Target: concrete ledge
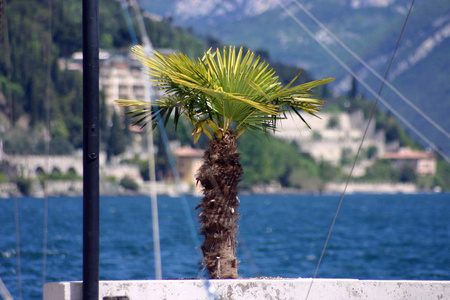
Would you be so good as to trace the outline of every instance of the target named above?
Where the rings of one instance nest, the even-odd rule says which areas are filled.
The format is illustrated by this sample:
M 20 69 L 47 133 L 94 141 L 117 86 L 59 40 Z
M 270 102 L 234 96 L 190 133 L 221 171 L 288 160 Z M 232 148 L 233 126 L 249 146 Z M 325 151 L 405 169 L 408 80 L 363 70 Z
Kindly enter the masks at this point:
M 309 300 L 340 299 L 344 300 L 353 299 L 372 299 L 381 300 L 398 299 L 413 300 L 450 299 L 450 281 L 404 281 L 341 279 L 315 279 L 310 292 Z M 100 281 L 100 300 L 146 300 L 150 299 L 181 300 L 192 300 L 209 299 L 203 280 L 143 280 L 141 281 Z M 311 279 L 237 279 L 235 280 L 209 280 L 210 290 L 215 292 L 219 300 L 228 300 L 277 299 L 281 300 L 298 299 L 305 299 L 306 295 L 311 283 Z M 82 300 L 82 282 L 57 282 L 44 284 L 44 300 Z

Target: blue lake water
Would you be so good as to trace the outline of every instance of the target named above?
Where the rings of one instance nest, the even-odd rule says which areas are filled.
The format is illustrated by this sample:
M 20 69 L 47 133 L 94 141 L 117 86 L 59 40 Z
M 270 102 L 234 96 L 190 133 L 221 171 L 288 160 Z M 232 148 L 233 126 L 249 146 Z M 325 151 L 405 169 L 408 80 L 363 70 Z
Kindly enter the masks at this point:
M 450 280 L 450 194 L 384 195 L 346 195 L 317 276 L 331 278 Z M 308 195 L 245 195 L 241 198 L 238 258 L 241 262 L 238 274 L 243 277 L 267 276 L 294 277 L 312 277 L 339 201 L 340 196 Z M 154 279 L 154 268 L 150 200 L 146 197 L 101 197 L 100 280 Z M 48 199 L 48 237 L 46 267 L 46 282 L 82 280 L 82 197 L 62 197 Z M 200 256 L 190 230 L 193 225 L 188 223 L 181 199 L 161 196 L 158 200 L 163 278 L 197 278 Z M 42 299 L 43 249 L 44 199 L 20 198 L 17 200 L 19 225 L 22 293 L 23 299 Z M 20 298 L 17 260 L 17 228 L 15 224 L 15 199 L 0 199 L 0 277 L 15 299 Z M 193 197 L 186 197 L 193 220 L 197 221 L 195 207 L 200 199 Z

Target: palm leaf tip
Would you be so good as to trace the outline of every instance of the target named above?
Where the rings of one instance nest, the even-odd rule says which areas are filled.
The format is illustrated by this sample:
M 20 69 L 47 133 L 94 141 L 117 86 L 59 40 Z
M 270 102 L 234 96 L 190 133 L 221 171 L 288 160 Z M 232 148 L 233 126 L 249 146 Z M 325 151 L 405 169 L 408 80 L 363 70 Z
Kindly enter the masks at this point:
M 150 106 L 153 105 L 149 102 L 144 101 L 140 100 L 132 99 L 119 99 L 114 101 L 118 104 L 118 106 L 124 107 L 127 106 Z

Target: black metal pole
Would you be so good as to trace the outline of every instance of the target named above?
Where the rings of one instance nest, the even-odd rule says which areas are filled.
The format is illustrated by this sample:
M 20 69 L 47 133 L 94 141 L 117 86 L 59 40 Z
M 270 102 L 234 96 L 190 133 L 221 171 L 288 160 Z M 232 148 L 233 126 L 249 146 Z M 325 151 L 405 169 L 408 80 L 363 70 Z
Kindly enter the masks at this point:
M 98 9 L 98 0 L 83 0 L 83 116 L 83 300 L 99 300 L 99 32 Z

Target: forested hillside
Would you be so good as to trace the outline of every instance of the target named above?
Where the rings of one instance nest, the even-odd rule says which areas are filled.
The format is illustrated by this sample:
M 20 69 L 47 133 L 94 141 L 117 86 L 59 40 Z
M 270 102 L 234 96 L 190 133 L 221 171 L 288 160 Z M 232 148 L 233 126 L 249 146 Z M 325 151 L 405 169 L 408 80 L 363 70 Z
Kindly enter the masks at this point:
M 81 147 L 82 121 L 82 82 L 80 73 L 59 70 L 58 59 L 65 57 L 70 57 L 74 52 L 82 50 L 82 24 L 81 1 L 12 0 L 3 5 L 3 18 L 0 45 L 2 52 L 0 56 L 0 118 L 4 140 L 5 151 L 14 149 L 16 153 L 34 153 L 43 151 L 42 142 L 48 138 L 52 143 L 50 153 L 68 153 L 71 149 Z M 118 49 L 128 49 L 133 44 L 119 1 L 107 0 L 101 3 L 99 12 L 100 20 L 100 47 L 105 50 Z M 186 31 L 169 24 L 166 20 L 156 21 L 146 18 L 147 30 L 156 48 L 170 48 L 199 56 L 207 46 Z M 33 135 L 25 134 L 33 131 Z M 49 120 L 50 126 L 45 125 Z

